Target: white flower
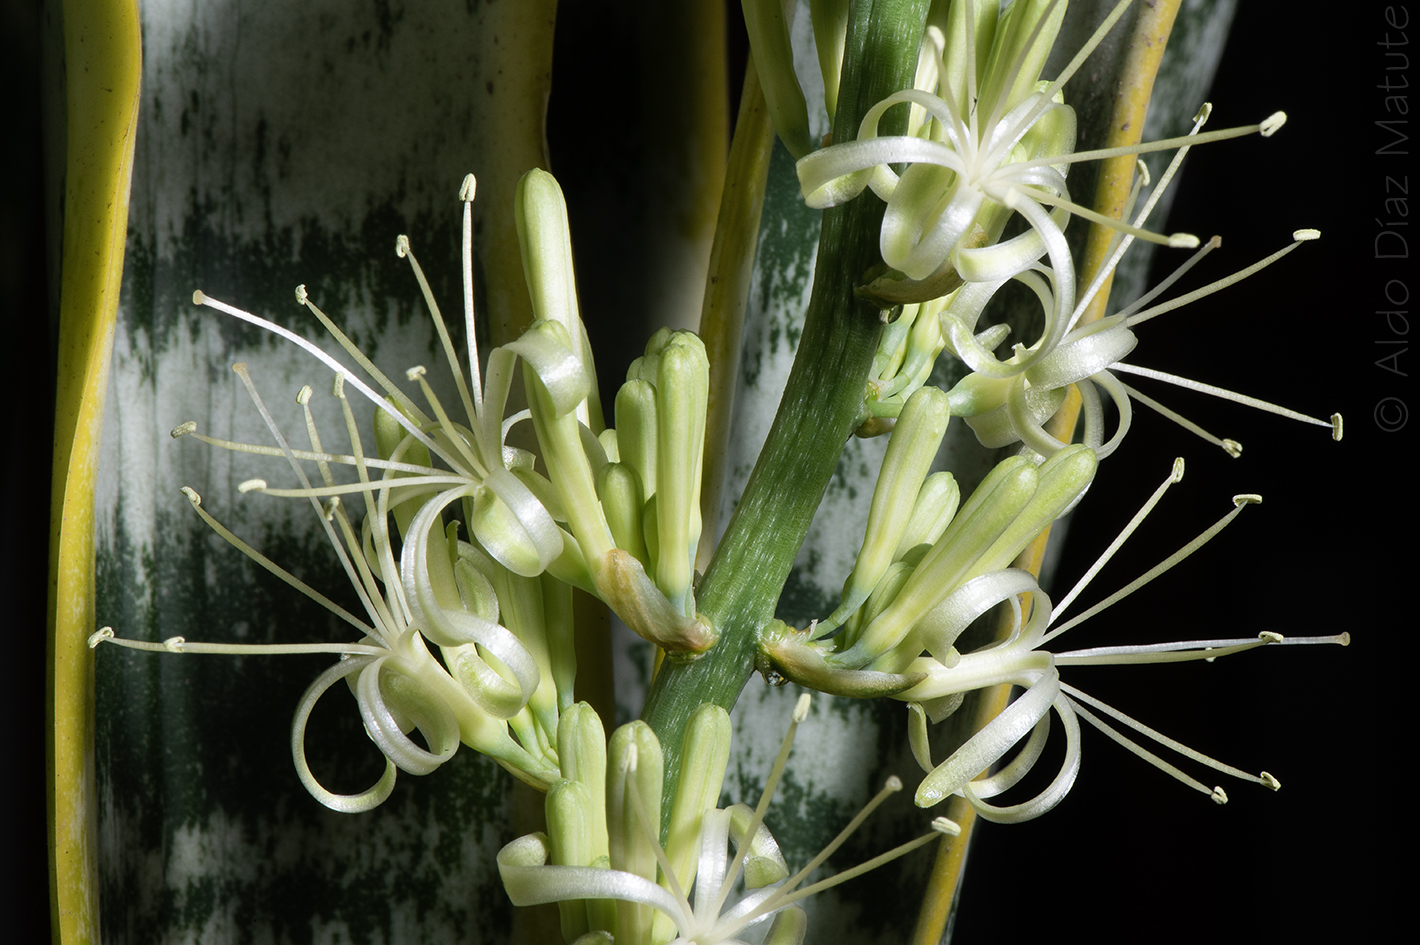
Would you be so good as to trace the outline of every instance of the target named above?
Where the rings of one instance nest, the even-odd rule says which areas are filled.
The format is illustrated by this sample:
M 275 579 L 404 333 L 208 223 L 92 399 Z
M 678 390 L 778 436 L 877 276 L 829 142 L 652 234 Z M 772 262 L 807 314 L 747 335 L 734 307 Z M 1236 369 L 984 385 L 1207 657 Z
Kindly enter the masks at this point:
M 665 849 L 660 844 L 661 754 L 655 735 L 642 723 L 631 723 L 614 733 L 607 756 L 588 759 L 601 746 L 599 726 L 578 736 L 558 734 L 563 754 L 589 766 L 591 776 L 558 783 L 548 795 L 549 834 L 534 833 L 509 843 L 498 855 L 498 866 L 511 900 L 521 906 L 557 902 L 562 910 L 564 939 L 581 943 L 643 943 L 672 941 L 673 945 L 739 945 L 745 932 L 768 921 L 763 942 L 774 945 L 803 942 L 807 918 L 796 902 L 901 856 L 943 834 L 955 835 L 960 829 L 947 818 L 937 818 L 928 833 L 849 870 L 805 886 L 804 882 L 862 823 L 875 808 L 903 786 L 895 776 L 818 856 L 792 876 L 762 820 L 783 771 L 799 724 L 808 716 L 810 696 L 801 695 L 783 744 L 755 810 L 739 804 L 724 810 L 715 807 L 729 749 L 729 719 L 721 708 L 704 705 L 692 719 L 686 737 L 685 766 L 670 813 L 670 839 Z M 746 892 L 735 902 L 729 900 L 742 876 Z M 611 839 L 596 836 L 602 822 Z M 581 724 L 588 725 L 595 717 L 588 709 Z M 599 844 L 609 847 L 609 855 L 598 856 Z M 596 818 L 605 797 L 604 820 Z
M 1270 644 L 1349 643 L 1349 635 L 1287 638 L 1267 630 L 1254 637 L 1101 647 L 1065 652 L 1048 651 L 1045 644 L 1137 590 L 1193 553 L 1225 527 L 1247 505 L 1261 501 L 1255 494 L 1234 496 L 1234 509 L 1174 554 L 1114 594 L 1070 621 L 1053 625 L 1175 481 L 1182 478 L 1182 460 L 1116 540 L 1056 608 L 1027 571 L 1007 570 L 978 577 L 955 591 L 918 629 L 929 655 L 913 659 L 904 671 L 923 674 L 922 681 L 894 696 L 911 704 L 911 742 L 915 756 L 928 774 L 916 791 L 917 804 L 929 807 L 953 793 L 964 795 L 981 816 L 1000 822 L 1021 822 L 1051 810 L 1071 788 L 1080 765 L 1079 719 L 1084 719 L 1138 756 L 1221 804 L 1228 800 L 1222 787 L 1210 788 L 1112 728 L 1091 709 L 1203 766 L 1277 790 L 1281 783 L 1265 771 L 1257 776 L 1209 757 L 1162 734 L 1060 680 L 1059 667 L 1208 660 Z M 934 766 L 928 749 L 926 725 L 955 710 L 964 692 L 1004 683 L 1022 687 L 1023 694 L 948 758 Z M 1017 785 L 1040 757 L 1050 731 L 1052 710 L 1060 717 L 1067 739 L 1064 762 L 1052 782 L 1033 799 L 999 807 L 987 801 Z M 1010 603 L 1016 618 L 1008 638 L 971 653 L 959 654 L 952 644 L 971 621 L 1002 600 Z M 976 778 L 1023 741 L 1018 754 L 996 773 Z M 1022 601 L 1028 595 L 1031 611 L 1023 622 Z
M 531 470 L 531 455 L 503 445 L 508 428 L 525 414 L 502 420 L 516 354 L 503 348 L 490 354 L 486 386 L 481 380 L 473 328 L 471 252 L 472 175 L 460 190 L 464 208 L 464 290 L 470 386 L 441 315 L 405 236 L 397 240 L 397 254 L 408 259 L 425 294 L 464 408 L 467 424 L 453 422 L 417 366 L 406 375 L 422 389 L 428 412 L 401 391 L 297 288 L 296 299 L 313 313 L 385 395 L 378 394 L 351 369 L 292 331 L 196 292 L 193 300 L 289 339 L 335 371 L 333 394 L 340 402 L 350 443 L 349 453 L 330 452 L 323 444 L 311 411 L 309 386 L 296 396 L 304 413 L 309 449 L 294 449 L 261 398 L 245 364 L 233 365 L 278 445 L 260 446 L 213 440 L 186 423 L 173 430 L 173 437 L 193 436 L 218 447 L 286 458 L 301 487 L 272 489 L 265 480 L 249 480 L 239 489 L 310 501 L 366 612 L 363 618 L 350 613 L 243 542 L 202 509 L 196 491 L 184 489 L 194 509 L 226 541 L 357 629 L 359 643 L 253 646 L 193 643 L 177 638 L 158 644 L 116 639 L 110 629 L 93 635 L 91 646 L 106 640 L 131 647 L 193 653 L 338 653 L 343 658 L 312 683 L 297 708 L 292 734 L 293 758 L 302 781 L 315 798 L 336 810 L 365 810 L 382 802 L 393 788 L 396 769 L 426 775 L 451 757 L 461 742 L 493 757 L 519 777 L 543 788 L 558 776 L 556 753 L 549 748 L 560 710 L 570 705 L 575 664 L 570 625 L 570 588 L 542 574 L 563 553 L 563 534 L 534 490 L 550 495 L 552 489 Z M 336 681 L 350 679 L 366 731 L 388 760 L 385 773 L 374 786 L 356 795 L 335 795 L 317 782 L 305 761 L 305 728 L 314 704 Z M 589 385 L 579 355 L 534 341 L 521 345 L 519 352 L 550 377 L 551 396 L 573 407 Z M 368 455 L 345 391 L 351 386 L 376 405 L 375 456 Z M 441 515 L 458 502 L 478 546 L 457 540 L 456 525 L 446 530 Z M 355 494 L 366 506 L 362 524 L 351 520 L 344 499 Z M 353 468 L 355 481 L 338 483 L 331 467 Z M 406 734 L 417 726 L 429 748 L 420 747 Z M 429 652 L 425 640 L 441 647 L 442 663 Z M 314 464 L 321 481 L 313 484 L 306 464 Z M 391 517 L 402 540 L 396 555 Z M 531 595 L 537 607 L 518 606 Z

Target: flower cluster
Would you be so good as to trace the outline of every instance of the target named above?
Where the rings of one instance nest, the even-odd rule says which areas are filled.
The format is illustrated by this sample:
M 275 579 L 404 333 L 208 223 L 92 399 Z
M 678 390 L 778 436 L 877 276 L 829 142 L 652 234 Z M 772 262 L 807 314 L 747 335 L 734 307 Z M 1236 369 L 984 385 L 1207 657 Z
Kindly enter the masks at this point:
M 722 708 L 704 704 L 691 716 L 684 739 L 684 756 L 698 759 L 681 775 L 672 798 L 663 798 L 661 743 L 647 725 L 634 721 L 615 730 L 608 744 L 596 714 L 583 704 L 565 714 L 558 742 L 567 775 L 552 786 L 546 797 L 547 832 L 527 835 L 508 844 L 498 855 L 499 871 L 515 905 L 558 904 L 564 938 L 568 943 L 657 942 L 736 945 L 747 930 L 764 935 L 753 939 L 774 945 L 797 945 L 805 939 L 806 915 L 795 903 L 906 854 L 941 835 L 958 834 L 959 826 L 943 817 L 934 820 L 930 831 L 858 866 L 806 886 L 803 882 L 831 856 L 883 801 L 903 787 L 894 776 L 825 849 L 792 875 L 763 819 L 786 764 L 799 725 L 809 716 L 810 696 L 804 693 L 798 701 L 786 736 L 756 809 L 740 803 L 723 809 L 717 806 L 730 749 L 730 718 Z M 745 893 L 732 904 L 729 900 L 741 878 Z
M 323 325 L 370 381 L 298 334 L 197 291 L 194 301 L 297 343 L 335 373 L 333 392 L 345 419 L 349 452 L 332 452 L 322 440 L 310 407 L 311 387 L 299 391 L 309 448 L 294 448 L 265 404 L 244 363 L 233 365 L 277 445 L 240 444 L 203 435 L 191 421 L 172 430 L 214 446 L 288 460 L 299 486 L 275 489 L 262 479 L 248 480 L 239 490 L 310 502 L 366 613 L 362 619 L 249 546 L 203 509 L 196 491 L 184 489 L 196 513 L 221 537 L 360 632 L 358 643 L 255 646 L 188 642 L 179 638 L 157 643 L 119 639 L 107 627 L 90 640 L 153 650 L 195 653 L 337 653 L 342 659 L 313 682 L 298 705 L 292 731 L 293 758 L 302 781 L 315 798 L 336 810 L 366 810 L 388 798 L 398 770 L 425 775 L 450 758 L 461 743 L 494 758 L 522 779 L 544 790 L 561 775 L 556 741 L 561 714 L 572 705 L 576 669 L 571 591 L 578 586 L 607 601 L 629 625 L 669 652 L 704 650 L 714 638 L 696 618 L 691 580 L 700 527 L 699 492 L 708 369 L 703 346 L 690 332 L 663 333 L 653 338 L 616 401 L 622 432 L 603 428 L 591 352 L 576 306 L 565 205 L 552 176 L 533 170 L 518 187 L 518 219 L 530 292 L 538 319 L 522 337 L 490 352 L 484 370 L 477 355 L 472 298 L 472 175 L 463 183 L 466 360 L 461 358 L 407 237 L 398 237 L 396 254 L 408 260 L 426 301 L 457 389 L 465 419 L 454 421 L 418 365 L 405 374 L 419 389 L 422 406 L 375 366 L 299 286 L 295 298 Z M 342 678 L 351 684 L 367 733 L 387 758 L 386 772 L 374 786 L 356 795 L 336 795 L 319 784 L 305 760 L 306 727 L 314 703 Z M 512 425 L 531 420 L 549 475 L 537 471 L 534 454 L 506 442 Z M 359 429 L 346 389 L 356 390 L 375 406 L 373 453 Z M 529 408 L 505 417 L 518 359 L 522 361 Z M 364 510 L 353 517 L 346 504 L 357 496 Z M 353 481 L 337 481 L 340 467 L 354 471 Z M 427 748 L 408 737 L 417 728 Z

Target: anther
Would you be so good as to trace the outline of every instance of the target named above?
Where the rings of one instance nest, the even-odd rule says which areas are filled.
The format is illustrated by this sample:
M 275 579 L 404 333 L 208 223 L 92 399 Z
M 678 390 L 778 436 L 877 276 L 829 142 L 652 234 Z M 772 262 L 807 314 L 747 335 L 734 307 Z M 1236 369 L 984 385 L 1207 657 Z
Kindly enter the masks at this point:
M 1292 235 L 1295 241 L 1309 241 L 1319 239 L 1321 234 L 1319 230 L 1311 228 L 1305 228 L 1294 231 Z
M 92 634 L 87 640 L 87 644 L 90 649 L 96 648 L 102 642 L 113 639 L 115 635 L 112 627 L 104 627 Z
M 795 723 L 802 723 L 807 717 L 811 702 L 811 697 L 809 693 L 802 693 L 798 699 L 792 715 L 792 718 Z
M 202 305 L 206 303 L 207 298 L 201 290 L 195 290 L 192 296 L 193 305 Z
M 1212 791 L 1211 798 L 1215 803 L 1221 806 L 1228 802 L 1228 797 L 1222 786 L 1215 786 Z
M 244 494 L 251 491 L 261 491 L 266 489 L 268 484 L 265 480 L 258 478 L 247 480 L 238 485 L 238 492 Z
M 409 241 L 407 235 L 402 234 L 397 237 L 396 244 L 396 253 L 399 258 L 405 258 L 409 250 Z
M 1176 233 L 1168 235 L 1167 242 L 1169 247 L 1174 248 L 1185 248 L 1189 249 L 1196 248 L 1200 245 L 1200 241 L 1196 235 L 1187 233 Z
M 186 642 L 184 636 L 174 636 L 163 641 L 164 648 L 170 652 L 177 653 L 185 652 L 183 648 Z
M 295 297 L 298 304 L 305 305 L 308 299 L 308 293 L 304 284 L 299 284 L 295 290 Z
M 1236 507 L 1241 507 L 1246 504 L 1260 504 L 1263 498 L 1257 494 L 1241 494 L 1234 496 L 1232 501 Z
M 1263 770 L 1259 775 L 1262 785 L 1274 791 L 1279 790 L 1281 786 L 1280 781 L 1275 776 Z
M 323 512 L 324 519 L 328 522 L 333 520 L 335 513 L 339 508 L 341 503 L 338 496 L 332 496 L 325 505 Z
M 896 793 L 902 789 L 903 785 L 901 779 L 895 775 L 891 775 L 884 783 L 884 790 Z
M 1279 111 L 1269 116 L 1260 124 L 1260 133 L 1262 137 L 1269 137 L 1274 134 L 1284 125 L 1287 119 L 1285 112 Z
M 1330 418 L 1333 428 L 1333 440 L 1337 442 L 1342 441 L 1343 431 L 1343 419 L 1341 413 L 1333 413 Z
M 1211 115 L 1214 106 L 1209 102 L 1205 102 L 1193 117 L 1194 123 L 1205 123 Z
M 195 432 L 197 428 L 195 421 L 187 421 L 170 430 L 170 436 L 175 439 Z
M 332 395 L 339 399 L 344 399 L 344 393 L 343 389 L 345 380 L 344 373 L 337 373 L 334 378 L 332 390 Z
M 461 185 L 459 193 L 459 200 L 463 202 L 470 202 L 475 199 L 476 185 L 476 177 L 471 173 L 466 175 Z
M 1243 450 L 1242 444 L 1234 439 L 1222 439 L 1222 448 L 1233 458 L 1239 458 Z
M 936 817 L 931 824 L 931 829 L 946 836 L 959 836 L 961 832 L 961 828 L 959 824 L 945 817 Z
M 1184 457 L 1176 457 L 1173 466 L 1172 482 L 1177 483 L 1181 481 L 1184 475 L 1185 467 Z
M 1148 167 L 1142 159 L 1136 159 L 1136 172 L 1140 175 L 1141 187 L 1148 187 L 1151 183 L 1151 177 Z
M 406 375 L 407 380 L 411 381 L 415 381 L 425 376 L 427 372 L 425 367 L 420 364 L 407 370 Z
M 1280 643 L 1284 642 L 1284 636 L 1274 631 L 1263 631 L 1258 634 L 1259 639 L 1263 640 L 1270 643 Z
M 189 487 L 183 486 L 180 490 L 188 499 L 193 506 L 196 507 L 201 505 L 201 497 L 196 491 Z
M 312 395 L 312 388 L 308 385 L 304 385 L 297 394 L 296 399 L 297 403 L 303 406 L 307 405 Z

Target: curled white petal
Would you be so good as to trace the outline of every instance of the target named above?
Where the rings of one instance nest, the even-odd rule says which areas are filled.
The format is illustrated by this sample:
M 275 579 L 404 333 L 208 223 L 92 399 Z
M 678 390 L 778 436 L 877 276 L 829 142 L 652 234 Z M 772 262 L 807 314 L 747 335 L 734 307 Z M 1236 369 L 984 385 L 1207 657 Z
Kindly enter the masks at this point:
M 311 795 L 323 805 L 338 812 L 357 813 L 372 809 L 382 803 L 392 792 L 397 776 L 397 769 L 387 756 L 385 771 L 375 785 L 363 792 L 352 795 L 337 794 L 326 789 L 319 783 L 310 769 L 305 756 L 305 734 L 310 715 L 316 702 L 335 683 L 377 661 L 364 657 L 353 657 L 341 661 L 328 669 L 309 686 L 298 704 L 292 727 L 292 754 L 298 777 Z

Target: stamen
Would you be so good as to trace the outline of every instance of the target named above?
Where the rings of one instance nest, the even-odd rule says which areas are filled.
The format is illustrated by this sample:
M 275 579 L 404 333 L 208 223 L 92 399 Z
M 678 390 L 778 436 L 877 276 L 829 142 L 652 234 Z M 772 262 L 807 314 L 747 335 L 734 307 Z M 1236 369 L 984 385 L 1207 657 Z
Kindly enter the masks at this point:
M 285 457 L 286 453 L 278 447 L 248 444 L 216 438 L 196 432 L 196 422 L 189 421 L 170 431 L 173 438 L 191 435 L 194 439 L 214 447 L 261 456 Z M 367 457 L 363 460 L 368 466 L 419 475 L 444 472 L 433 467 Z M 354 455 L 298 450 L 293 448 L 290 453 L 298 459 L 323 463 L 335 463 L 353 466 L 356 461 Z
M 1050 102 L 1053 97 L 1083 64 L 1103 40 L 1127 9 L 1132 0 L 1121 0 L 1057 77 L 1043 92 L 1038 103 L 1025 117 L 1022 123 L 1027 126 L 1031 125 Z M 1059 157 L 1053 157 L 1044 164 L 1059 163 Z
M 1160 485 L 1115 539 L 1060 602 L 1054 610 L 1053 617 L 1058 620 L 1074 601 L 1137 528 L 1158 503 L 1171 485 L 1180 481 L 1184 473 L 1184 459 L 1178 456 L 1174 461 L 1170 474 Z
M 796 888 L 800 882 L 826 861 L 889 796 L 902 790 L 902 782 L 896 775 L 892 775 L 885 781 L 884 785 L 876 795 L 868 801 L 858 813 L 821 852 L 785 883 L 783 889 L 787 891 Z
M 260 655 L 326 654 L 372 656 L 387 656 L 387 648 L 363 644 L 327 643 L 295 644 L 223 644 L 190 642 L 181 636 L 174 636 L 159 643 L 115 637 L 112 628 L 106 627 L 90 636 L 88 644 L 91 649 L 105 642 L 134 650 L 183 654 Z
M 275 563 L 238 537 L 202 508 L 200 495 L 187 486 L 181 490 L 189 500 L 193 508 L 208 526 L 227 542 L 274 575 L 359 630 L 365 635 L 375 635 L 375 629 L 346 610 Z M 361 592 L 362 602 L 369 608 L 369 603 Z
M 751 820 L 744 833 L 746 840 L 739 847 L 722 883 L 720 891 L 713 908 L 715 915 L 720 912 L 743 866 L 750 847 L 749 839 L 757 835 L 772 797 L 785 768 L 799 726 L 807 717 L 812 699 L 810 693 L 803 693 L 797 700 L 788 729 Z
M 1215 536 L 1237 516 L 1245 505 L 1259 503 L 1262 497 L 1251 494 L 1234 496 L 1234 508 L 1224 516 L 1194 539 L 1144 574 L 1077 617 L 1045 634 L 1036 646 L 1041 646 L 1128 596 L 1191 555 Z
M 1129 397 L 1158 413 L 1215 446 L 1219 446 L 1233 458 L 1239 458 L 1242 452 L 1242 444 L 1235 440 L 1219 438 L 1178 413 L 1127 385 L 1120 382 Z
M 1110 277 L 1133 241 L 1132 237 L 1116 231 L 1107 264 L 1097 273 L 1088 290 L 1078 303 L 1069 323 L 1070 329 L 1075 326 L 1106 279 Z M 1167 190 L 1170 183 L 1191 149 L 1191 145 L 1185 145 L 1178 150 L 1168 164 L 1157 185 L 1153 188 L 1145 205 L 1133 221 L 1134 226 L 1141 227 Z M 1188 137 L 1195 137 L 1211 115 L 1212 105 L 1206 101 L 1194 117 L 1194 124 L 1188 133 Z M 1136 167 L 1144 185 L 1148 185 L 1148 169 L 1142 159 L 1136 157 Z M 1192 260 L 1184 265 L 1192 266 Z M 1127 216 L 1127 212 L 1120 217 Z
M 455 351 L 442 315 L 424 274 L 413 253 L 406 235 L 397 237 L 396 252 L 399 257 L 408 259 L 432 317 L 447 359 L 454 375 L 455 383 L 471 425 L 476 426 L 479 413 L 475 409 L 459 359 Z M 471 286 L 466 292 L 466 307 L 471 307 Z M 466 202 L 466 216 L 472 213 Z
M 1068 694 L 1077 711 L 1083 717 L 1112 738 L 1153 763 L 1157 761 L 1162 770 L 1182 773 L 1113 730 L 1080 706 L 1077 702 L 1083 702 L 1156 742 L 1213 769 L 1245 781 L 1263 785 L 1275 790 L 1280 787 L 1280 782 L 1270 775 L 1265 779 L 1216 760 L 1164 735 L 1106 704 L 1074 688 L 1062 683 L 1060 688 Z M 1212 793 L 1184 774 L 1180 779 L 1206 793 Z
M 1290 253 L 1301 243 L 1319 238 L 1319 230 L 1295 230 L 1293 242 L 1256 263 L 1224 278 L 1192 291 L 1146 311 L 1131 315 L 1127 323 L 1131 328 L 1146 321 L 1219 291 L 1245 279 L 1279 260 Z M 1133 312 L 1132 306 L 1127 312 Z
M 1134 155 L 1208 143 L 1259 133 L 1264 137 L 1270 137 L 1285 121 L 1285 114 L 1278 112 L 1266 119 L 1262 123 L 1164 139 L 1127 146 L 1080 151 L 1065 155 L 1052 155 L 1008 165 L 1014 169 L 1025 169 L 1033 167 L 1104 159 L 1128 155 Z M 1273 123 L 1269 132 L 1269 122 Z
M 470 375 L 472 379 L 472 394 L 477 417 L 481 419 L 483 411 L 483 393 L 478 354 L 473 291 L 473 234 L 471 205 L 476 193 L 476 178 L 470 173 L 464 179 L 460 187 L 459 200 L 464 203 L 462 253 L 462 279 L 464 302 L 466 342 Z
M 337 374 L 348 378 L 351 383 L 376 405 L 384 408 L 413 435 L 438 455 L 457 468 L 457 464 L 442 447 L 432 441 L 386 399 L 377 394 L 339 362 L 305 338 L 274 323 L 207 296 L 200 289 L 193 293 L 194 304 L 210 307 L 243 321 L 258 326 L 291 342 L 315 357 Z M 407 406 L 414 416 L 423 418 L 423 414 L 407 397 L 397 391 L 362 353 L 356 359 L 364 369 L 390 390 L 394 399 L 402 405 Z M 307 307 L 316 314 L 341 344 L 354 353 L 359 352 L 329 319 L 319 312 L 313 304 L 306 302 Z
M 1065 208 L 1075 215 L 1145 241 L 1174 248 L 1195 248 L 1200 244 L 1196 235 L 1185 233 L 1161 234 L 1139 228 L 1102 214 L 1062 197 L 1055 196 L 1037 187 L 1030 186 L 1006 191 L 1004 197 L 1009 198 L 1014 194 L 1023 193 L 1041 203 Z M 1002 199 L 1003 204 L 1013 209 L 1018 209 L 1011 199 Z M 1009 169 L 1014 170 L 1017 165 L 1008 165 Z
M 234 372 L 238 374 L 263 419 L 303 486 L 310 490 L 311 484 L 304 470 L 296 460 L 287 440 L 262 400 L 250 376 L 245 363 L 238 362 L 233 365 Z M 370 598 L 366 596 L 356 571 L 330 524 L 324 520 L 324 512 L 316 496 L 310 496 L 310 502 L 320 518 L 328 537 L 350 580 L 360 594 L 370 616 L 374 617 L 376 613 Z M 336 374 L 335 391 L 343 406 L 355 450 L 356 467 L 363 481 L 366 475 L 362 460 L 358 434 L 343 390 L 345 374 L 342 370 Z M 352 383 L 360 385 L 359 379 L 351 378 Z M 209 518 L 199 508 L 199 514 Z M 393 586 L 398 592 L 398 582 Z M 255 548 L 249 553 L 255 556 Z
M 1321 420 L 1281 406 L 1222 388 L 1159 371 L 1117 361 L 1111 366 L 1111 370 L 1147 377 L 1248 406 L 1301 422 L 1333 429 L 1333 439 L 1339 439 L 1340 422 L 1339 415 L 1333 415 L 1332 421 Z
M 457 428 L 448 416 L 436 394 L 425 379 L 426 369 L 422 365 L 409 369 L 406 373 L 407 378 L 418 383 L 423 394 L 433 410 L 438 421 L 445 431 L 451 432 L 448 438 L 462 456 L 481 478 L 487 475 L 487 468 L 474 453 L 472 446 L 464 437 L 453 433 Z M 475 418 L 475 426 L 481 429 Z
M 420 423 L 426 423 L 428 419 L 413 401 L 398 388 L 349 338 L 320 308 L 310 301 L 304 285 L 297 285 L 296 294 L 297 301 L 309 310 L 364 371 L 372 377 L 385 390 L 388 397 L 405 410 Z

